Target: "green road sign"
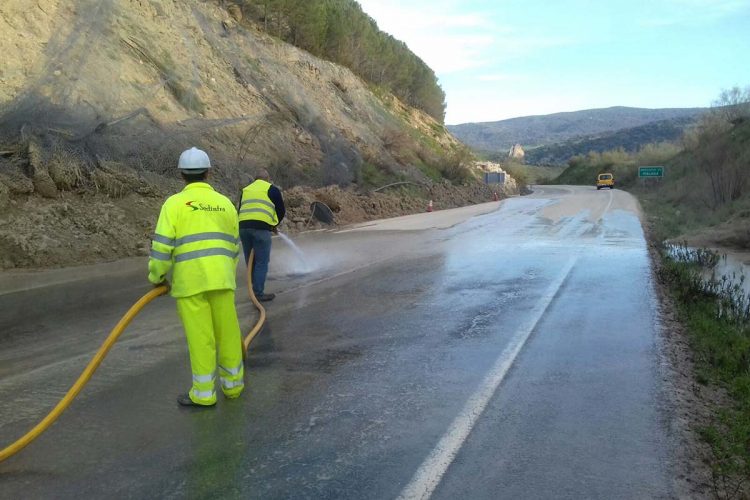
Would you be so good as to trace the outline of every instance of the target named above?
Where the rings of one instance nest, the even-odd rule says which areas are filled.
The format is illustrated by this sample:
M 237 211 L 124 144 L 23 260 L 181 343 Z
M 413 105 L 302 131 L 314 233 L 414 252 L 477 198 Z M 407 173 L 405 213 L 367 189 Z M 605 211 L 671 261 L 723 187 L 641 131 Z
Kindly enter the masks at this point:
M 643 178 L 646 177 L 664 177 L 664 166 L 643 166 L 639 168 L 639 177 Z

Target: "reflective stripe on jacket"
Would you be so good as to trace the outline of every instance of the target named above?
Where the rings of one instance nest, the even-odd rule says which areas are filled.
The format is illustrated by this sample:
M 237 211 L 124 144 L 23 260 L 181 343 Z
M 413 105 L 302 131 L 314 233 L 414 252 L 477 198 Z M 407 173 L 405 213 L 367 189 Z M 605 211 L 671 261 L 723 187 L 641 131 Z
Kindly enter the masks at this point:
M 263 180 L 257 180 L 243 189 L 239 212 L 239 221 L 254 220 L 258 220 L 266 223 L 272 226 L 276 226 L 279 222 L 275 206 L 267 193 L 273 184 Z
M 180 192 L 167 199 L 162 208 L 152 241 L 152 247 L 149 263 L 149 281 L 155 284 L 161 283 L 172 269 L 171 295 L 175 297 L 186 297 L 211 290 L 236 289 L 235 276 L 239 253 L 239 238 L 237 213 L 230 200 L 217 192 L 207 183 L 198 182 L 189 184 Z

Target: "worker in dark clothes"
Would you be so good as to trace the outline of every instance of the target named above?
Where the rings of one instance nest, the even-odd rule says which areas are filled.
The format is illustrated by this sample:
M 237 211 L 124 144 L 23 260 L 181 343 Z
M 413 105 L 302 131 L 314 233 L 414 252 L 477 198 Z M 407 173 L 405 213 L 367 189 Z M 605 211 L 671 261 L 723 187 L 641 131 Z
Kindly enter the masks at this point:
M 256 176 L 256 180 L 243 189 L 239 210 L 239 232 L 242 243 L 245 260 L 249 267 L 249 257 L 251 250 L 255 251 L 252 273 L 252 286 L 255 296 L 261 301 L 269 301 L 275 299 L 275 294 L 265 294 L 264 290 L 270 259 L 272 232 L 278 232 L 277 227 L 284 217 L 286 212 L 282 195 L 280 189 L 270 182 L 270 176 L 267 170 L 261 169 Z

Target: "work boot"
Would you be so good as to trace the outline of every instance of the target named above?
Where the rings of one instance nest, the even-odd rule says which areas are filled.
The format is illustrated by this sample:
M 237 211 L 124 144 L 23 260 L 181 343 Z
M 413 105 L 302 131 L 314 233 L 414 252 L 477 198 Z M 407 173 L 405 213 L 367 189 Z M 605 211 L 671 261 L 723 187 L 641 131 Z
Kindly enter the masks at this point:
M 271 301 L 275 298 L 275 294 L 272 293 L 266 294 L 262 294 L 256 295 L 256 298 L 261 302 L 266 302 Z
M 177 397 L 177 401 L 179 405 L 187 407 L 200 407 L 202 408 L 207 407 L 211 407 L 215 406 L 215 403 L 210 405 L 204 405 L 196 403 L 191 399 L 188 393 L 183 393 L 185 394 L 181 394 Z

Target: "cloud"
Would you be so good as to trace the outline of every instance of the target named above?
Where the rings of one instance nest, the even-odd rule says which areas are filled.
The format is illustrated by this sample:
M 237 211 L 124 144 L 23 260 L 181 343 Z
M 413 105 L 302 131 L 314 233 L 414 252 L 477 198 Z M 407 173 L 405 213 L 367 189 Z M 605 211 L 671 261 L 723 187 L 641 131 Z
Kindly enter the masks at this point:
M 467 4 L 453 0 L 416 0 L 408 2 L 392 0 L 360 0 L 363 10 L 376 20 L 380 28 L 403 41 L 439 75 L 444 75 L 482 67 L 525 55 L 531 51 L 559 44 L 561 40 L 533 38 L 519 35 L 514 28 L 494 22 L 492 13 L 476 9 L 472 10 Z
M 403 41 L 438 74 L 446 74 L 480 66 L 484 63 L 483 52 L 494 44 L 494 34 L 495 28 L 487 18 L 479 13 L 454 10 L 445 2 L 398 2 L 390 0 L 363 0 L 359 2 L 365 12 L 375 19 L 381 29 Z

